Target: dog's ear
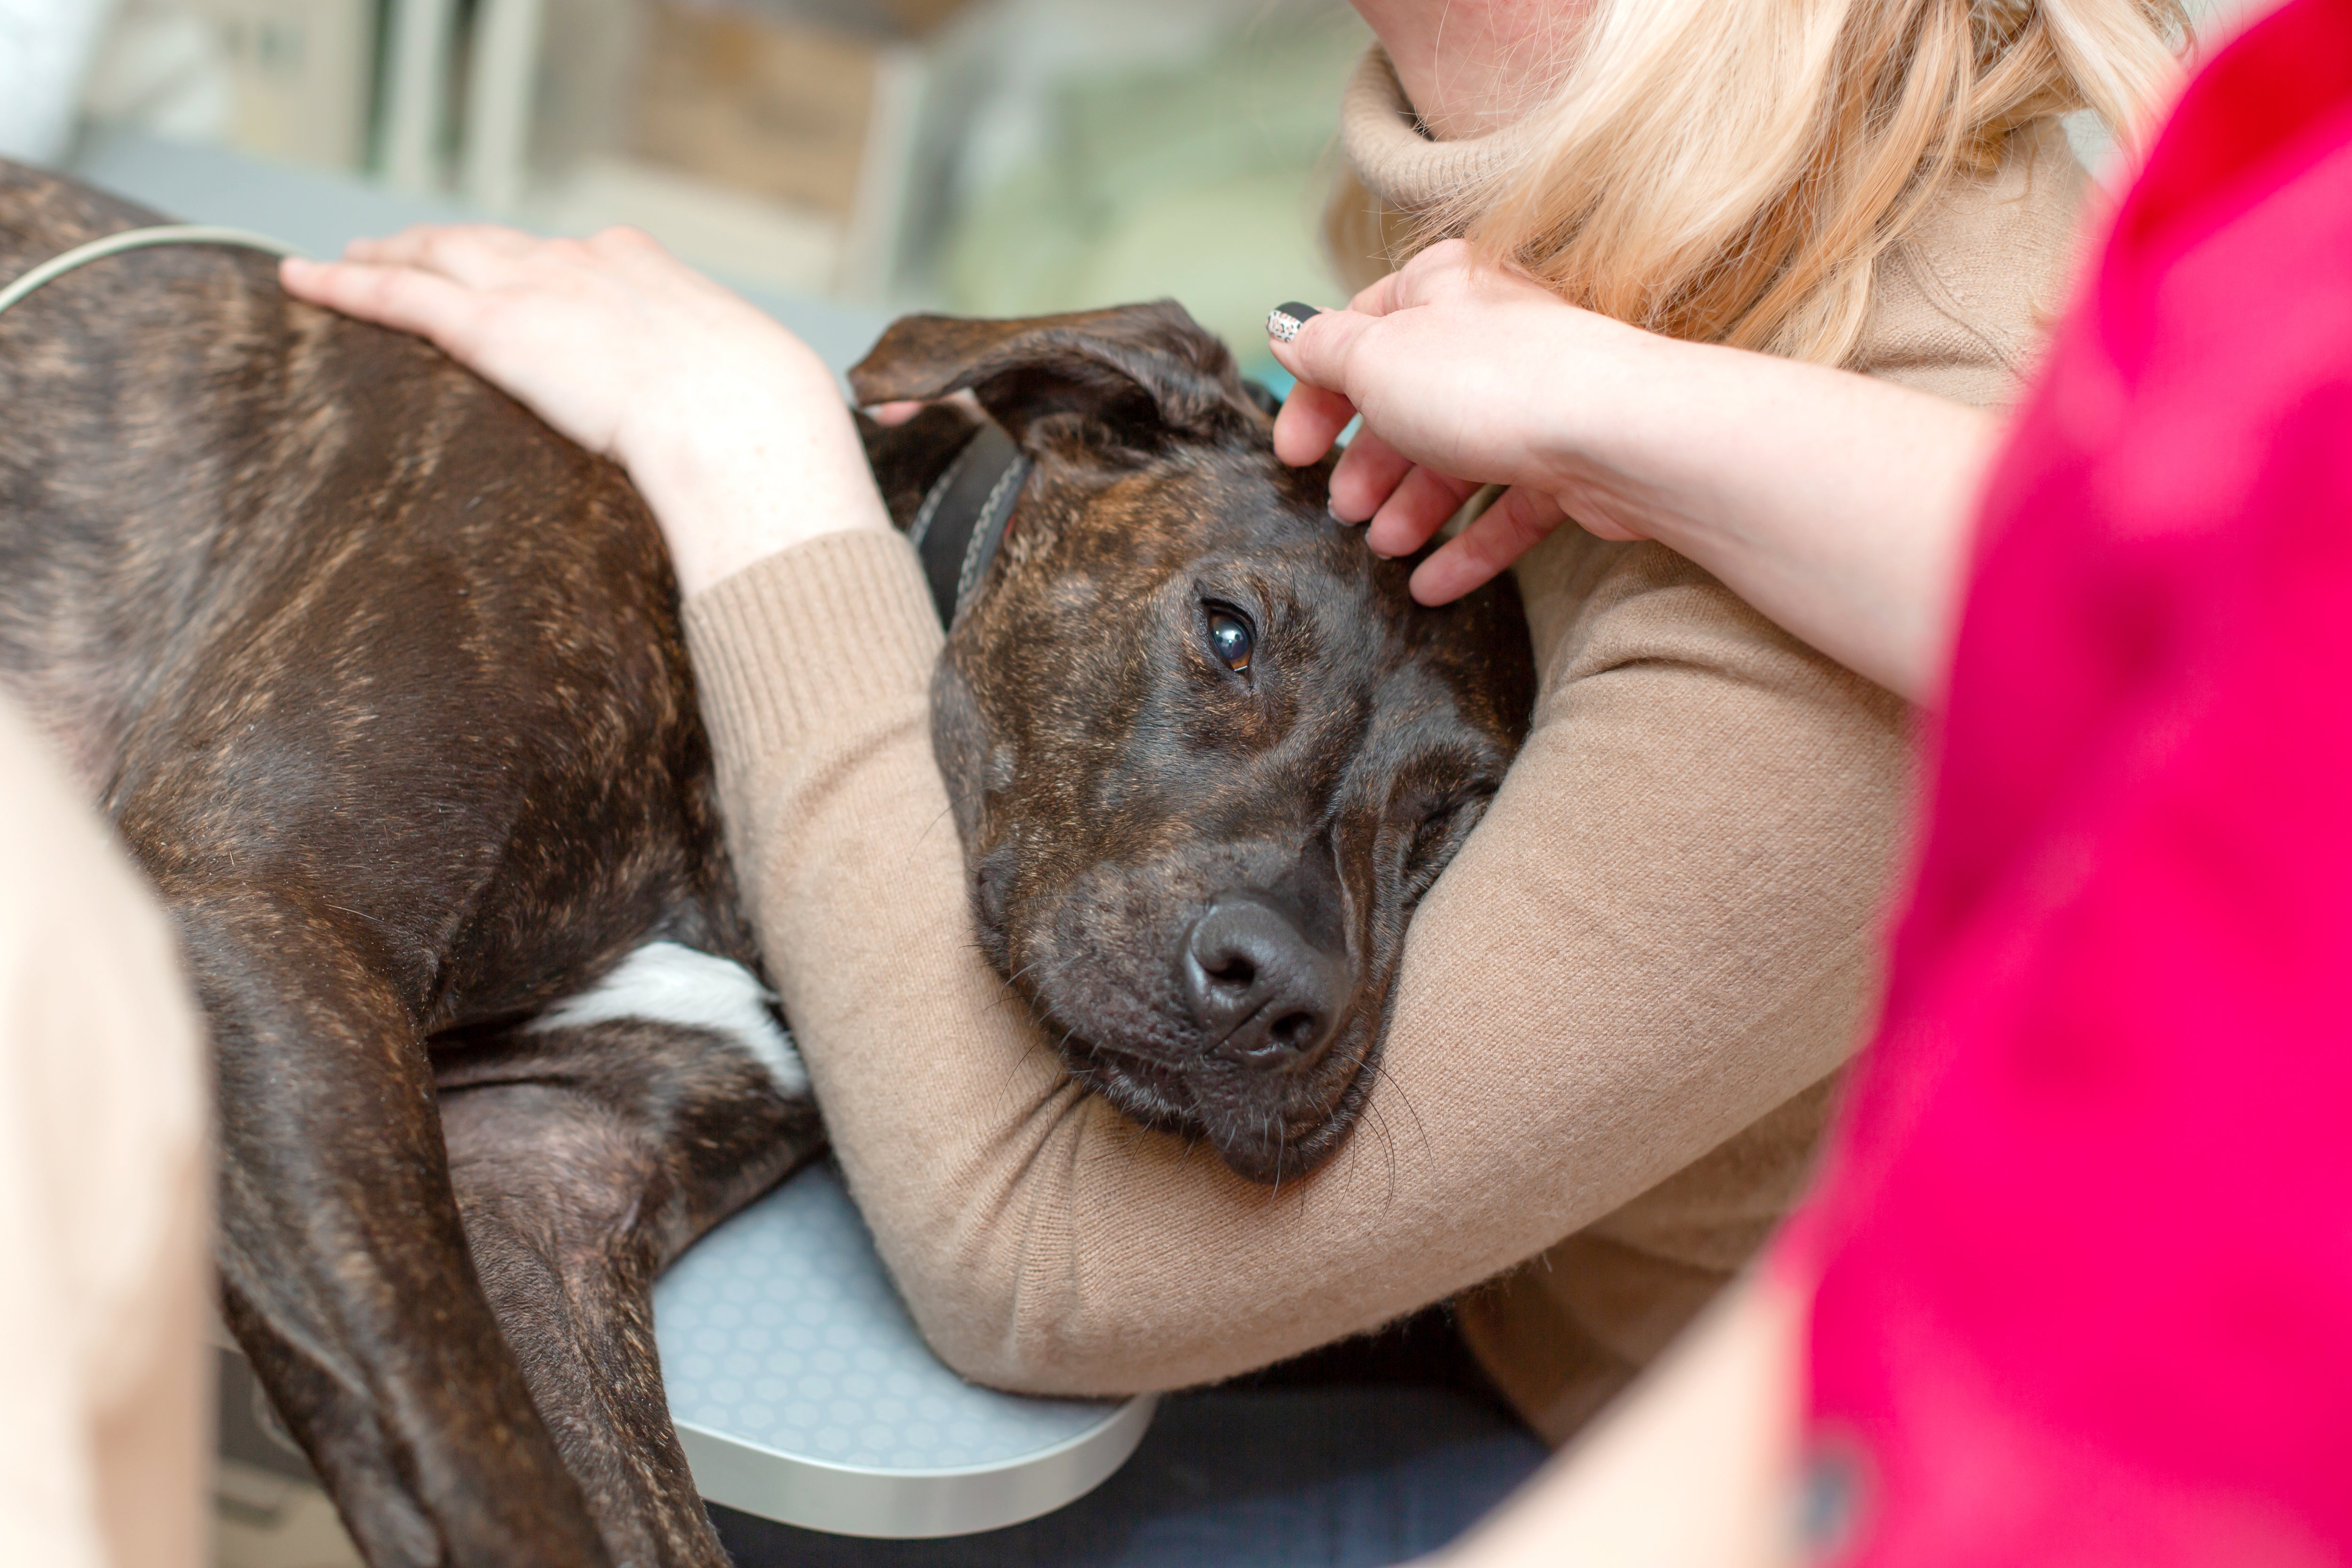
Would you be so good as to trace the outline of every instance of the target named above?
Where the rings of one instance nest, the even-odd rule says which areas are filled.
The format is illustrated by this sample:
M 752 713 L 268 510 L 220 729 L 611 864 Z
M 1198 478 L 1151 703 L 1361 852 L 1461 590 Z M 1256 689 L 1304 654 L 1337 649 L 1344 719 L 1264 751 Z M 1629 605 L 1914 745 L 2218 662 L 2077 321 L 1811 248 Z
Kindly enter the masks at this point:
M 1209 438 L 1261 423 L 1225 346 L 1171 300 L 1055 316 L 1004 320 L 914 315 L 896 321 L 848 376 L 859 405 L 940 397 L 968 387 L 993 419 L 1025 446 L 1030 426 L 1055 415 L 1075 415 L 1109 427 L 1124 438 L 1155 445 L 1170 434 Z
M 1278 416 L 1285 399 L 1260 381 L 1249 379 L 1243 382 L 1243 389 L 1249 401 L 1271 420 Z
M 896 526 L 908 528 L 931 486 L 962 450 L 981 423 L 978 416 L 954 402 L 933 403 L 912 417 L 896 426 L 885 426 L 858 411 L 855 419 L 869 465 Z

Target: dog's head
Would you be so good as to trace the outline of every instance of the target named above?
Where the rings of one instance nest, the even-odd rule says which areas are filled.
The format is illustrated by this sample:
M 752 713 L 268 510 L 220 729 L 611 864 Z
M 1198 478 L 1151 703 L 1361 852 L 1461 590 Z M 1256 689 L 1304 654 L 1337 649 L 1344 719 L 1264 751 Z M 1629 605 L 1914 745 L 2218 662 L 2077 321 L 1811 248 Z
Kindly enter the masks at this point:
M 1508 578 L 1452 606 L 1430 610 L 1409 598 L 1407 563 L 1380 561 L 1325 510 L 1328 465 L 1292 470 L 1272 453 L 1270 399 L 1240 381 L 1223 344 L 1168 303 L 1023 321 L 900 320 L 851 375 L 860 402 L 937 398 L 967 388 L 1035 463 L 994 562 L 951 632 L 933 688 L 934 745 L 955 806 L 983 951 L 1039 1015 L 1074 1074 L 1144 1123 L 1207 1138 L 1237 1173 L 1268 1182 L 1311 1168 L 1340 1143 L 1364 1104 L 1410 913 L 1479 818 L 1524 734 L 1535 685 L 1528 632 Z M 973 426 L 959 409 L 937 405 L 896 433 L 869 432 L 879 476 L 901 522 Z

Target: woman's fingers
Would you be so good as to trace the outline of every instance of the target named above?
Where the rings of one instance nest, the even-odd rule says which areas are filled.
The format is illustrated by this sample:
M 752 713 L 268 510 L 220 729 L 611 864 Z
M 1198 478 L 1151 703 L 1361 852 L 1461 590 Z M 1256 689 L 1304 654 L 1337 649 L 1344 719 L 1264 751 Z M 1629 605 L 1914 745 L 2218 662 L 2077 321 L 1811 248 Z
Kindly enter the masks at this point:
M 1272 329 L 1287 317 L 1278 310 L 1269 320 L 1269 345 L 1276 358 L 1301 384 L 1343 395 L 1349 388 L 1347 374 L 1351 349 L 1374 318 L 1348 310 L 1319 310 L 1296 324 L 1288 338 L 1274 336 Z
M 524 231 L 496 224 L 418 224 L 383 238 L 355 240 L 352 245 L 382 250 L 383 261 L 410 265 L 428 265 L 437 257 L 454 249 L 485 255 L 523 256 L 544 241 Z
M 1332 515 L 1348 523 L 1361 523 L 1370 520 L 1412 468 L 1412 463 L 1374 434 L 1361 430 L 1339 458 L 1329 485 L 1329 508 Z
M 656 286 L 673 281 L 684 271 L 656 239 L 641 229 L 621 226 L 605 229 L 588 239 L 542 237 L 499 225 L 417 225 L 388 237 L 356 239 L 345 247 L 344 260 L 371 266 L 411 268 L 434 273 L 483 291 L 524 287 L 542 288 L 566 276 L 601 275 L 607 279 Z
M 1423 248 L 1400 268 L 1388 272 L 1359 292 L 1348 307 L 1355 314 L 1376 318 L 1411 308 L 1438 303 L 1465 279 L 1475 264 L 1475 252 L 1466 241 L 1453 237 Z
M 481 302 L 475 291 L 446 278 L 409 266 L 319 262 L 289 257 L 280 263 L 280 282 L 292 296 L 368 321 L 425 336 L 459 358 L 467 357 Z
M 1474 253 L 1466 241 L 1453 237 L 1418 250 L 1403 266 L 1387 273 L 1361 292 L 1350 308 L 1365 315 L 1379 316 L 1411 308 L 1438 303 L 1464 276 L 1473 260 Z
M 435 272 L 473 288 L 493 288 L 511 279 L 521 264 L 551 243 L 518 230 L 494 225 L 431 226 L 420 224 L 384 238 L 354 240 L 345 248 L 345 259 L 370 265 L 413 268 Z
M 1286 398 L 1276 420 L 1274 437 L 1276 456 L 1288 466 L 1300 467 L 1319 461 L 1355 415 L 1354 407 L 1344 395 L 1301 380 Z
M 1415 601 L 1431 606 L 1449 603 L 1494 578 L 1566 521 L 1564 512 L 1551 496 L 1522 487 L 1513 487 L 1458 535 L 1441 547 L 1415 570 L 1410 585 Z
M 660 240 L 648 231 L 633 225 L 617 225 L 597 231 L 587 242 L 588 247 L 601 255 L 635 260 L 656 258 L 669 258 L 669 253 Z
M 1339 310 L 1283 306 L 1268 320 L 1271 353 L 1300 383 L 1277 428 L 1277 452 L 1294 465 L 1319 457 L 1350 413 L 1361 412 L 1365 428 L 1334 472 L 1330 506 L 1340 519 L 1370 516 L 1365 543 L 1384 557 L 1408 554 L 1426 545 L 1483 479 L 1510 486 L 1496 505 L 1416 568 L 1414 595 L 1428 605 L 1448 602 L 1493 577 L 1564 520 L 1555 498 L 1569 481 L 1565 458 L 1606 425 L 1607 391 L 1532 397 L 1528 389 L 1552 388 L 1589 356 L 1617 374 L 1621 392 L 1633 358 L 1654 339 L 1568 304 L 1524 272 L 1482 260 L 1469 244 L 1454 239 L 1428 247 Z M 1603 516 L 1595 531 L 1632 536 L 1633 529 Z
M 1402 282 L 1402 273 L 1391 270 L 1359 291 L 1349 302 L 1348 310 L 1358 314 L 1375 317 L 1386 314 L 1403 303 L 1399 294 Z
M 1366 545 L 1377 554 L 1391 558 L 1410 554 L 1423 546 L 1479 487 L 1474 482 L 1456 479 L 1424 467 L 1415 467 L 1402 479 L 1371 521 L 1366 533 Z
M 1395 369 L 1374 362 L 1395 355 L 1363 349 L 1382 314 L 1411 303 L 1391 278 L 1360 293 L 1350 310 L 1317 311 L 1297 321 L 1289 338 L 1269 337 L 1277 358 L 1299 378 L 1276 424 L 1276 452 L 1286 463 L 1300 464 L 1318 458 L 1358 407 L 1349 395 L 1350 372 L 1360 369 L 1367 377 Z M 1424 543 L 1478 485 L 1417 465 L 1382 433 L 1367 427 L 1359 434 L 1335 468 L 1328 496 L 1331 513 L 1346 522 L 1368 519 L 1367 545 L 1384 556 L 1408 555 Z

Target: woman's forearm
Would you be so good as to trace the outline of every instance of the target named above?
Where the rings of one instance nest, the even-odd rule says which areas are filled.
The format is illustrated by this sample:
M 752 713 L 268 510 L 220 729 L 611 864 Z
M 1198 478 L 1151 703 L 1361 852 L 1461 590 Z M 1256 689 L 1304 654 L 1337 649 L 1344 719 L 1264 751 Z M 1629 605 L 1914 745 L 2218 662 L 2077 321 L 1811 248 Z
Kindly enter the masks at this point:
M 1610 406 L 1579 408 L 1554 437 L 1563 507 L 1572 518 L 1612 519 L 1685 554 L 1806 643 L 1910 700 L 1933 704 L 1939 691 L 1973 505 L 1999 427 L 1993 415 L 1873 378 L 1754 353 L 1650 339 L 1639 374 L 1628 375 Z
M 1022 1000 L 995 976 L 973 942 L 965 868 L 929 742 L 927 679 L 941 637 L 914 556 L 898 538 L 850 533 L 808 542 L 694 598 L 687 616 L 735 865 L 854 1192 L 895 1279 L 936 1350 L 971 1377 L 1045 1394 L 1118 1394 L 1223 1378 L 1382 1321 L 1486 1279 L 1650 1190 L 1829 1073 L 1845 1055 L 1869 990 L 1870 955 L 1906 749 L 1898 705 L 1780 635 L 1669 552 L 1560 540 L 1529 595 L 1549 672 L 1532 735 L 1477 831 L 1415 913 L 1366 1123 L 1320 1171 L 1275 1191 L 1245 1182 L 1181 1138 L 1139 1131 L 1073 1081 Z

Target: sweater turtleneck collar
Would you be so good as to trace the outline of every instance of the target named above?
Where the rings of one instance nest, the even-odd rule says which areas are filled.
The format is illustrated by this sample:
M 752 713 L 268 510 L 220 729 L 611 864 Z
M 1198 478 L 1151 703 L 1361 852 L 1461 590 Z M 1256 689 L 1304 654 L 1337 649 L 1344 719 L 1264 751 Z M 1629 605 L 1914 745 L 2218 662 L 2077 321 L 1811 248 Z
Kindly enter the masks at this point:
M 1344 95 L 1341 111 L 1341 146 L 1366 189 L 1390 209 L 1409 216 L 1424 215 L 1500 174 L 1516 159 L 1524 140 L 1524 121 L 1481 137 L 1444 142 L 1433 140 L 1423 126 L 1383 47 L 1375 42 L 1360 61 Z

